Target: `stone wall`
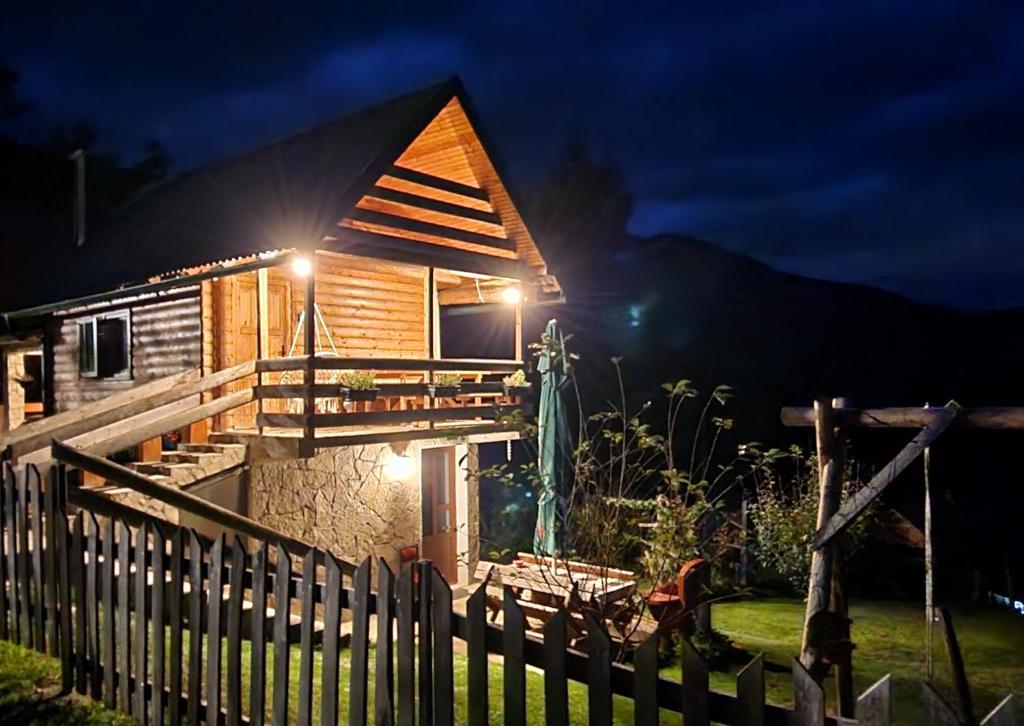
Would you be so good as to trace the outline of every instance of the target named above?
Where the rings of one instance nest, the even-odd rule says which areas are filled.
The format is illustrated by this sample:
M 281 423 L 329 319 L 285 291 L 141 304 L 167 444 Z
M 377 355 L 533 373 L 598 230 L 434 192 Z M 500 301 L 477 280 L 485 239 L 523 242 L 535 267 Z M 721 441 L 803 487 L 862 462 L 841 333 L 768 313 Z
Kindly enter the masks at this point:
M 391 453 L 391 446 L 377 444 L 324 449 L 311 459 L 253 462 L 250 474 L 249 514 L 255 520 L 332 552 L 336 556 L 356 562 L 367 556 L 382 557 L 397 571 L 399 548 L 420 541 L 419 451 L 410 446 L 406 452 L 415 463 L 413 474 L 405 481 L 391 481 L 385 474 L 384 465 Z

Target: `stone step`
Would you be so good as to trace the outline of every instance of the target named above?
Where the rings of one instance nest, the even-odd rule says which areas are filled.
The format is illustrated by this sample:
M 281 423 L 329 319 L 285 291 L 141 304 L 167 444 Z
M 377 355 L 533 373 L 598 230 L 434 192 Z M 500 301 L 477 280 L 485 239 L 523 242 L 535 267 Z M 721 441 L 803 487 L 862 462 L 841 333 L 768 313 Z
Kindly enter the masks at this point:
M 212 453 L 216 453 L 235 452 L 240 451 L 244 452 L 246 445 L 238 443 L 220 443 L 209 442 L 205 443 L 187 443 L 180 445 L 179 452 Z
M 206 452 L 187 450 L 180 450 L 178 451 L 166 451 L 162 452 L 161 457 L 162 462 L 171 463 L 198 464 L 204 464 L 219 460 L 223 458 L 223 452 Z
M 185 463 L 173 463 L 160 461 L 162 462 L 132 462 L 128 466 L 141 474 L 149 476 L 156 475 L 160 475 L 168 477 L 177 481 L 182 478 L 181 474 L 192 474 L 197 468 L 195 464 Z

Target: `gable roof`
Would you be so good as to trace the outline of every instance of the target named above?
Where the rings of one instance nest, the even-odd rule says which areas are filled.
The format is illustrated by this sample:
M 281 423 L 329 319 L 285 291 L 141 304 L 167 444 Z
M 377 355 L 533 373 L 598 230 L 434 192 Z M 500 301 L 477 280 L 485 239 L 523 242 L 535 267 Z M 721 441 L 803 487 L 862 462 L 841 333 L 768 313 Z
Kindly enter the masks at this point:
M 279 249 L 314 246 L 336 227 L 345 214 L 447 106 L 456 103 L 469 107 L 461 82 L 455 78 L 385 102 L 217 164 L 184 174 L 150 191 L 124 209 L 111 223 L 91 234 L 85 245 L 66 256 L 67 274 L 60 274 L 62 300 L 102 291 L 207 264 Z M 527 249 L 522 261 L 544 275 L 543 262 L 512 204 L 508 203 Z

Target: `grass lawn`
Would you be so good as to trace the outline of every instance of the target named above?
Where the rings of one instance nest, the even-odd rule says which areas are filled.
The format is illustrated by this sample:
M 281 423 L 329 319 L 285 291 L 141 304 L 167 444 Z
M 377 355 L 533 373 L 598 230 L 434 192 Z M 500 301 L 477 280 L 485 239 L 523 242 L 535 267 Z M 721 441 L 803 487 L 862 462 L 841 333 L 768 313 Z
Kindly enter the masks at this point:
M 854 601 L 850 604 L 853 623 L 855 689 L 860 693 L 888 672 L 893 677 L 894 721 L 900 724 L 924 723 L 919 710 L 920 682 L 924 675 L 923 659 L 924 622 L 920 607 L 902 602 Z M 986 608 L 967 612 L 953 612 L 953 618 L 978 714 L 981 718 L 1010 691 L 1015 695 L 1018 722 L 1024 721 L 1024 620 L 1007 611 Z M 763 651 L 767 660 L 787 665 L 799 650 L 804 610 L 804 604 L 798 600 L 772 599 L 716 604 L 713 610 L 714 626 L 752 653 Z M 936 629 L 935 649 L 936 679 L 947 699 L 953 702 L 946 650 L 940 631 Z M 772 703 L 791 704 L 791 679 L 786 674 L 768 673 L 767 677 L 768 697 Z M 712 673 L 711 682 L 713 690 L 735 693 L 734 673 Z M 834 686 L 829 682 L 827 689 L 830 703 L 834 701 Z M 678 667 L 671 674 L 678 677 Z
M 918 710 L 923 628 L 919 609 L 905 603 L 854 602 L 851 615 L 855 619 L 853 637 L 858 646 L 854 657 L 856 688 L 861 691 L 887 672 L 893 675 L 896 724 L 923 723 Z M 953 613 L 979 713 L 983 715 L 1005 694 L 1013 690 L 1018 697 L 1018 719 L 1024 718 L 1024 621 L 1005 611 L 981 610 L 969 613 Z M 59 662 L 0 641 L 0 723 L 130 723 L 129 718 L 105 711 L 84 699 L 47 699 L 59 682 Z M 795 600 L 774 599 L 717 604 L 714 609 L 714 625 L 752 653 L 764 651 L 769 661 L 786 665 L 799 648 L 804 604 Z M 527 669 L 527 722 L 544 723 L 543 673 Z M 492 661 L 489 666 L 491 723 L 502 723 L 502 670 L 500 662 Z M 467 661 L 463 655 L 455 653 L 456 722 L 465 723 Z M 775 704 L 791 703 L 791 684 L 787 674 L 767 673 L 768 699 Z M 587 723 L 587 688 L 570 682 L 569 694 L 572 723 Z M 342 650 L 340 693 L 342 721 L 347 719 L 350 652 Z M 298 646 L 291 648 L 291 682 L 289 705 L 293 720 L 296 714 L 300 652 Z M 615 723 L 633 723 L 633 704 L 629 699 L 614 698 Z M 713 690 L 734 694 L 735 672 L 711 674 Z M 936 645 L 937 676 L 941 685 L 950 683 L 941 636 Z M 248 711 L 249 642 L 243 643 L 243 703 Z M 272 698 L 273 655 L 268 652 L 268 709 Z M 314 683 L 320 683 L 321 651 L 314 650 Z M 681 716 L 662 712 L 662 724 L 681 724 Z M 668 667 L 661 672 L 664 678 L 679 679 L 679 667 Z M 318 720 L 320 692 L 314 689 L 314 718 Z M 370 679 L 374 673 L 374 650 L 370 652 Z M 372 723 L 373 691 L 369 688 L 369 710 Z M 830 683 L 828 698 L 834 697 Z

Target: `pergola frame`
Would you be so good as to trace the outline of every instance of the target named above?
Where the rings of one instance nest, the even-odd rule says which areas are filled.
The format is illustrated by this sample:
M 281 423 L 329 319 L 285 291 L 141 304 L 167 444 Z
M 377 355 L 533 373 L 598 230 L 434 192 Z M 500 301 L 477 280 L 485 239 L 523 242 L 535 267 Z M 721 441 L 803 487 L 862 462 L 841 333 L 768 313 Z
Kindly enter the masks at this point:
M 926 611 L 934 610 L 932 596 L 930 499 L 929 484 L 929 446 L 948 428 L 1001 429 L 1024 430 L 1024 407 L 961 408 L 954 400 L 941 407 L 900 407 L 867 409 L 846 407 L 842 399 L 822 398 L 816 400 L 813 407 L 783 407 L 780 419 L 785 427 L 815 427 L 819 474 L 819 508 L 813 548 L 800 662 L 820 680 L 827 672 L 828 664 L 810 634 L 812 617 L 831 611 L 845 618 L 847 614 L 838 561 L 837 538 L 918 456 L 925 455 L 925 509 Z M 840 506 L 844 461 L 845 439 L 852 428 L 918 428 L 913 439 L 865 485 Z M 852 717 L 854 708 L 851 657 L 848 652 L 837 664 L 838 711 L 842 717 Z M 961 663 L 959 669 L 954 667 L 961 717 L 968 721 L 973 719 L 969 692 Z M 933 613 L 926 612 L 929 648 L 927 654 L 929 679 L 931 675 L 930 641 Z M 947 631 L 952 630 L 947 615 L 942 619 Z

